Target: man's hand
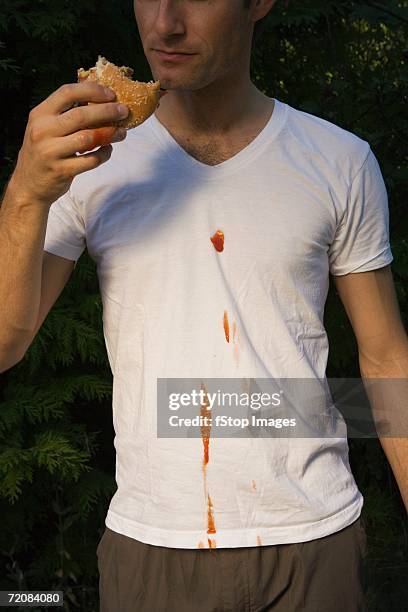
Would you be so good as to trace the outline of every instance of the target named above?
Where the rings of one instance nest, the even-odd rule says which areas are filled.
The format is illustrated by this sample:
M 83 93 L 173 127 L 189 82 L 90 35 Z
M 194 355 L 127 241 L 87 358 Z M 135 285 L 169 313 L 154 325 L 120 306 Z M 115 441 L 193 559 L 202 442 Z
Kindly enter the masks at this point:
M 113 124 L 128 114 L 120 116 L 117 103 L 111 102 L 115 97 L 115 92 L 108 93 L 103 86 L 93 82 L 64 84 L 30 112 L 22 147 L 19 152 L 16 167 L 10 180 L 18 193 L 23 197 L 49 205 L 68 190 L 75 176 L 97 167 L 109 159 L 112 151 L 111 142 L 122 140 L 126 137 L 126 130 L 115 128 Z M 100 150 L 82 155 L 75 154 L 91 150 L 101 144 Z

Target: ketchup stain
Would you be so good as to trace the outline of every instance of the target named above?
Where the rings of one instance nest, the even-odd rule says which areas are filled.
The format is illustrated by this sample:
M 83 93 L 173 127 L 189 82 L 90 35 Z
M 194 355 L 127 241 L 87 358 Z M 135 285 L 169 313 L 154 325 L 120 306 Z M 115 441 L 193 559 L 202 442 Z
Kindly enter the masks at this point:
M 238 366 L 240 354 L 240 349 L 239 344 L 241 344 L 240 336 L 235 319 L 232 326 L 233 328 L 233 355 L 235 360 Z
M 200 425 L 201 435 L 203 443 L 204 449 L 204 465 L 208 464 L 209 458 L 209 442 L 211 427 L 209 424 L 205 425 Z M 206 423 L 211 423 L 211 412 L 207 394 L 208 393 L 203 383 L 202 382 L 201 387 L 205 394 L 204 404 L 201 404 L 200 413 L 202 419 L 206 418 L 205 424 Z
M 111 143 L 116 131 L 116 127 L 112 126 L 106 126 L 104 127 L 96 128 L 89 130 L 90 142 L 88 142 L 78 151 L 81 153 L 92 150 L 98 146 L 105 146 Z
M 216 530 L 214 522 L 213 509 L 213 505 L 209 493 L 208 495 L 208 508 L 207 512 L 208 522 L 208 527 L 207 532 L 208 534 L 215 533 L 216 533 Z
M 226 310 L 224 310 L 223 323 L 225 335 L 227 342 L 229 342 L 229 330 L 228 315 Z
M 211 241 L 218 252 L 222 252 L 224 248 L 224 234 L 221 230 L 217 230 L 211 237 Z
M 204 546 L 203 542 L 199 541 L 201 542 L 199 542 L 197 547 L 201 549 L 205 547 Z
M 216 548 L 216 543 L 215 539 L 212 539 L 208 538 L 208 540 L 209 548 L 212 549 Z
M 207 504 L 207 533 L 212 534 L 216 533 L 213 512 L 213 506 L 211 498 L 207 491 L 206 468 L 209 461 L 209 444 L 211 428 L 211 425 L 207 424 L 203 425 L 200 424 L 201 436 L 203 441 L 204 451 L 204 455 L 202 464 L 203 476 L 204 494 Z M 202 402 L 200 408 L 200 417 L 207 417 L 207 421 L 204 423 L 211 423 L 211 412 L 208 397 L 208 392 L 203 382 L 201 384 L 201 390 L 205 393 L 205 398 Z M 216 547 L 215 540 L 208 539 L 210 549 Z

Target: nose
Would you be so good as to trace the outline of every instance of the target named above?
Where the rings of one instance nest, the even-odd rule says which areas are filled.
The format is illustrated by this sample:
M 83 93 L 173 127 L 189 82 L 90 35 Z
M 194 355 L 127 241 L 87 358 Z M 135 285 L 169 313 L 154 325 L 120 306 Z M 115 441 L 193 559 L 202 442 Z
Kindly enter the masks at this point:
M 157 10 L 155 25 L 156 32 L 161 36 L 166 37 L 173 35 L 177 35 L 184 34 L 185 30 L 184 11 L 183 7 L 184 1 L 182 0 L 159 0 Z

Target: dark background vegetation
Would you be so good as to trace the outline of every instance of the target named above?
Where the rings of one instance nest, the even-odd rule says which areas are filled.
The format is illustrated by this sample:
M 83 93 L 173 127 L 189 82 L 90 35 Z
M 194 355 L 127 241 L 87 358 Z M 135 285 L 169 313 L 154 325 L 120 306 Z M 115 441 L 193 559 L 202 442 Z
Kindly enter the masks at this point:
M 97 611 L 98 577 L 95 551 L 103 530 L 108 503 L 115 490 L 113 433 L 111 409 L 111 377 L 102 334 L 101 305 L 94 263 L 85 251 L 67 285 L 22 362 L 2 375 L 0 386 L 0 589 L 56 589 L 65 591 L 65 610 Z M 261 90 L 295 107 L 328 120 L 368 140 L 380 164 L 389 194 L 391 245 L 394 257 L 392 267 L 405 327 L 408 313 L 407 171 L 407 1 L 301 0 L 279 0 L 268 18 L 264 34 L 253 48 L 252 78 Z M 0 90 L 2 107 L 0 149 L 0 189 L 4 186 L 14 167 L 30 110 L 63 83 L 76 82 L 76 68 L 92 66 L 100 53 L 119 65 L 136 67 L 135 78 L 143 80 L 152 78 L 138 36 L 131 0 L 36 0 L 2 0 L 0 7 Z M 406 515 L 396 483 L 378 439 L 350 439 L 350 462 L 358 485 L 366 500 L 363 511 L 368 537 L 369 591 L 370 612 L 407 611 L 408 535 Z M 326 322 L 330 343 L 328 376 L 359 376 L 355 338 L 340 301 L 332 285 L 326 308 Z

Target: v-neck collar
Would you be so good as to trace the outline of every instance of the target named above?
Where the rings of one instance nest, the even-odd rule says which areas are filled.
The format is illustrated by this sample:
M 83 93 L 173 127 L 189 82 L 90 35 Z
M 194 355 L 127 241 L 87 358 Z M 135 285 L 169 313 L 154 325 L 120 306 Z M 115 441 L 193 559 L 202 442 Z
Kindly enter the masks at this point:
M 283 127 L 285 123 L 288 111 L 288 105 L 274 98 L 270 98 L 274 101 L 274 109 L 268 121 L 264 127 L 252 141 L 237 153 L 228 159 L 216 165 L 209 165 L 201 162 L 193 157 L 182 147 L 179 144 L 165 127 L 157 118 L 154 113 L 149 118 L 146 122 L 146 124 L 150 123 L 150 127 L 165 151 L 171 158 L 175 164 L 183 166 L 183 172 L 191 171 L 191 173 L 202 178 L 210 180 L 217 179 L 224 175 L 232 173 L 251 160 L 262 150 L 264 146 L 274 140 Z

